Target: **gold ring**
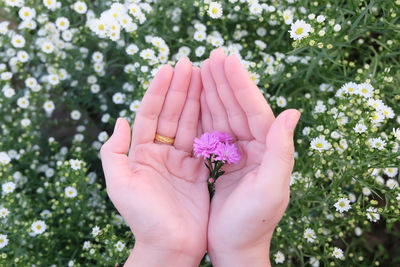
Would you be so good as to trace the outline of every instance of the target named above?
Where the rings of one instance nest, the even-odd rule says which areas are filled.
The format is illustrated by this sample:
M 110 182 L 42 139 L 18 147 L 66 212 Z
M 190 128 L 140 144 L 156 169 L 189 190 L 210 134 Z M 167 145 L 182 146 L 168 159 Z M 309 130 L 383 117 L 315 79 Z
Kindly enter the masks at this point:
M 156 140 L 163 143 L 168 144 L 169 144 L 169 145 L 174 143 L 174 138 L 172 138 L 160 135 L 157 132 L 155 135 L 155 140 Z

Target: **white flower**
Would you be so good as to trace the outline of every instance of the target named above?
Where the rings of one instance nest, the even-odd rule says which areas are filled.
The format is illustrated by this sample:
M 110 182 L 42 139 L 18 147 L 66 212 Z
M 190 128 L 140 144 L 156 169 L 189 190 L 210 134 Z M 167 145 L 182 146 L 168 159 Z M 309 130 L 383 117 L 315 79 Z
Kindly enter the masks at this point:
M 214 19 L 221 18 L 221 17 L 223 13 L 222 7 L 220 3 L 218 2 L 211 2 L 209 6 L 208 13 L 209 16 Z
M 360 122 L 356 124 L 353 129 L 354 129 L 355 132 L 361 134 L 359 133 L 364 133 L 367 129 L 367 127 L 361 122 Z
M 138 110 L 141 103 L 141 101 L 139 100 L 134 100 L 130 105 L 130 107 L 129 107 L 132 112 L 136 112 Z
M 274 255 L 275 259 L 275 263 L 277 263 L 275 264 L 282 263 L 285 261 L 285 257 L 283 253 L 279 251 Z
M 36 16 L 36 12 L 35 9 L 28 7 L 22 7 L 19 11 L 18 13 L 20 18 L 23 20 L 25 20 L 29 21 Z
M 101 142 L 105 142 L 108 138 L 109 137 L 107 133 L 108 132 L 103 131 L 101 132 L 100 132 L 98 136 L 98 140 Z
M 31 230 L 32 230 L 34 234 L 41 234 L 46 230 L 46 226 L 45 222 L 41 220 L 38 220 L 34 222 L 31 226 Z
M 377 110 L 382 110 L 382 109 L 385 105 L 382 100 L 378 99 L 369 98 L 367 102 L 368 105 L 371 106 Z
M 57 28 L 63 31 L 68 29 L 70 24 L 69 20 L 67 18 L 63 17 L 59 17 L 57 18 L 55 23 Z
M 10 80 L 12 77 L 13 76 L 12 73 L 7 71 L 8 72 L 5 72 L 1 73 L 1 80 Z
M 150 49 L 145 49 L 140 52 L 140 57 L 144 58 L 142 59 L 146 59 L 150 60 L 155 58 L 155 54 L 154 50 Z
M 366 196 L 369 196 L 371 194 L 371 190 L 367 187 L 363 187 L 362 189 L 362 193 Z
M 285 107 L 287 104 L 287 100 L 282 96 L 278 96 L 276 102 L 277 100 L 277 106 L 280 107 Z
M 361 236 L 362 234 L 362 229 L 358 227 L 355 228 L 355 233 L 357 236 Z
M 96 225 L 96 226 L 92 228 L 92 233 L 93 237 L 95 237 L 100 234 L 101 230 L 100 230 L 99 226 Z
M 320 136 L 311 140 L 311 145 L 310 143 L 311 148 L 319 151 L 320 152 L 331 148 L 331 144 L 327 141 L 326 142 L 325 136 Z
M 60 80 L 58 75 L 54 74 L 51 74 L 47 76 L 47 81 L 48 79 L 49 84 L 54 85 L 55 85 L 59 84 Z
M 73 170 L 79 170 L 81 167 L 82 161 L 77 159 L 70 159 L 69 161 L 70 165 Z
M 75 2 L 73 7 L 76 12 L 80 14 L 85 14 L 87 10 L 87 6 L 85 2 L 80 1 L 76 1 L 78 2 Z
M 43 108 L 45 109 L 46 113 L 47 113 L 51 114 L 55 108 L 54 102 L 49 100 L 47 101 L 43 104 Z
M 83 245 L 83 249 L 87 249 L 91 248 L 91 244 L 90 241 L 85 241 Z
M 374 89 L 371 84 L 367 83 L 363 83 L 358 85 L 358 94 L 364 97 L 369 98 L 373 96 Z
M 25 118 L 21 120 L 21 126 L 26 127 L 30 125 L 31 123 L 30 119 L 26 118 Z
M 53 11 L 56 9 L 57 5 L 57 1 L 55 0 L 43 0 L 43 3 L 46 7 L 47 8 Z
M 125 245 L 122 241 L 118 241 L 115 245 L 116 249 L 121 252 L 124 248 L 125 246 Z
M 379 124 L 385 120 L 385 116 L 381 111 L 377 111 L 372 113 L 372 117 L 370 117 L 371 122 L 374 124 Z
M 398 172 L 398 168 L 386 168 L 383 170 L 386 175 L 392 178 L 396 176 Z
M 9 240 L 7 239 L 7 235 L 0 234 L 0 248 L 3 248 L 7 245 Z
M 284 11 L 282 15 L 284 19 L 285 24 L 290 25 L 288 24 L 292 24 L 293 20 L 293 14 L 291 10 L 287 9 L 285 10 Z
M 259 3 L 255 2 L 256 3 L 251 4 L 249 7 L 250 14 L 256 15 L 260 15 L 261 14 L 263 10 L 261 5 Z
M 133 55 L 138 52 L 139 49 L 138 49 L 137 45 L 133 44 L 129 44 L 131 45 L 128 45 L 126 49 L 126 53 L 129 55 Z
M 66 197 L 69 198 L 73 198 L 77 196 L 77 192 L 76 188 L 69 186 L 65 188 L 64 192 Z
M 11 160 L 11 159 L 7 153 L 5 152 L 0 152 L 0 163 L 4 164 L 4 165 L 8 164 Z
M 97 51 L 93 53 L 92 56 L 92 60 L 95 62 L 102 62 L 104 57 L 102 53 L 98 51 Z
M 196 48 L 195 53 L 197 57 L 201 57 L 205 52 L 205 48 L 204 46 L 200 46 Z M 399 137 L 400 135 L 400 128 L 399 130 Z M 400 137 L 399 138 L 400 140 Z
M 24 37 L 21 35 L 17 34 L 15 35 L 11 38 L 11 42 L 14 47 L 19 48 L 24 47 L 25 43 L 26 42 Z
M 30 88 L 32 89 L 32 88 L 36 87 L 38 83 L 37 84 L 37 80 L 33 77 L 30 77 L 25 80 L 25 85 Z
M 386 186 L 390 189 L 393 189 L 397 187 L 398 189 L 399 185 L 399 184 L 396 180 L 392 179 L 388 179 L 386 182 Z
M 342 259 L 344 254 L 343 253 L 342 249 L 341 249 L 337 247 L 335 247 L 333 252 L 332 255 L 333 256 L 336 258 L 341 259 Z
M 308 36 L 312 29 L 310 24 L 308 24 L 303 20 L 297 20 L 296 22 L 291 24 L 291 30 L 288 32 L 290 33 L 290 37 L 295 40 L 300 40 L 303 38 Z
M 3 88 L 2 90 L 4 95 L 6 98 L 10 98 L 15 95 L 15 90 L 12 88 L 6 87 L 8 88 Z
M 20 97 L 19 99 L 18 97 L 17 104 L 20 108 L 24 108 L 24 109 L 28 107 L 29 105 L 29 101 L 27 97 Z
M 384 115 L 385 117 L 390 119 L 394 118 L 395 115 L 394 112 L 392 108 L 388 106 L 384 106 L 381 111 Z
M 48 41 L 46 41 L 42 43 L 41 48 L 43 52 L 49 54 L 53 52 L 55 48 L 52 42 Z
M 314 230 L 310 228 L 306 228 L 304 232 L 304 238 L 307 239 L 307 242 L 314 243 L 316 237 L 315 232 Z
M 314 109 L 314 112 L 317 113 L 325 113 L 327 109 L 327 108 L 323 102 L 323 101 L 318 100 L 317 103 L 317 104 Z
M 81 118 L 81 114 L 80 111 L 76 110 L 73 110 L 70 115 L 72 116 L 70 117 L 74 120 L 79 120 Z
M 355 95 L 353 94 L 358 94 L 359 87 L 356 83 L 352 82 L 348 82 L 350 83 L 346 83 L 338 90 L 340 90 L 348 94 Z
M 7 217 L 10 212 L 9 211 L 7 208 L 1 207 L 0 210 L 0 218 L 4 218 Z
M 337 24 L 336 24 L 333 29 L 334 29 L 335 32 L 339 32 L 341 29 L 341 25 Z
M 393 135 L 399 142 L 400 140 L 400 128 L 393 128 L 392 132 L 393 130 Z
M 399 192 L 396 198 L 396 200 L 400 201 L 400 194 Z
M 193 35 L 194 40 L 199 41 L 203 41 L 205 40 L 207 36 L 205 31 L 197 31 L 194 33 L 194 37 Z
M 350 208 L 351 210 L 350 201 L 348 198 L 340 198 L 334 205 L 334 206 L 336 209 L 336 211 L 340 211 L 338 212 L 343 213 L 344 211 L 348 211 Z
M 90 87 L 91 92 L 95 94 L 99 92 L 100 90 L 100 86 L 97 84 L 92 84 Z
M 325 21 L 326 17 L 322 15 L 317 16 L 317 19 L 316 19 L 318 23 L 321 23 Z
M 375 148 L 379 150 L 383 150 L 386 144 L 386 142 L 379 137 L 377 138 L 373 138 L 369 140 L 370 144 L 372 148 Z
M 380 214 L 378 213 L 378 209 L 376 208 L 370 207 L 365 211 L 367 211 L 366 215 L 368 219 L 372 222 L 375 222 L 379 220 L 380 218 Z
M 116 104 L 123 104 L 125 100 L 125 95 L 119 92 L 118 92 L 114 94 L 112 98 L 113 102 Z

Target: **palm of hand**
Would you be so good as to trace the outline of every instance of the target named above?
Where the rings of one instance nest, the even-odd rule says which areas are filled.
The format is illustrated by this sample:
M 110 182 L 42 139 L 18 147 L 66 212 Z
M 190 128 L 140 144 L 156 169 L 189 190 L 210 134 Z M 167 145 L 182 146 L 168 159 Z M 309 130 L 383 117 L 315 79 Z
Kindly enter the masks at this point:
M 192 243 L 176 244 L 180 248 L 184 247 L 192 251 L 205 251 L 206 235 L 204 234 L 207 230 L 209 206 L 209 196 L 205 182 L 207 175 L 201 160 L 193 158 L 187 152 L 178 150 L 171 146 L 156 144 L 144 144 L 136 147 L 129 159 L 133 177 L 126 190 L 128 199 L 119 203 L 127 203 L 128 207 L 120 210 L 129 210 L 128 214 L 122 215 L 135 226 L 135 237 L 144 243 L 155 244 L 169 248 L 175 244 L 170 244 L 170 236 L 173 235 L 173 240 L 184 240 L 190 232 Z
M 215 185 L 215 193 L 211 204 L 208 231 L 208 250 L 218 250 L 246 249 L 256 246 L 265 246 L 275 227 L 283 215 L 289 200 L 289 186 L 290 176 L 293 166 L 293 146 L 292 135 L 285 125 L 288 116 L 292 114 L 297 116 L 298 112 L 286 111 L 280 114 L 276 119 L 265 99 L 237 58 L 231 54 L 227 59 L 221 49 L 212 51 L 210 58 L 203 63 L 201 71 L 204 90 L 201 96 L 202 118 L 202 127 L 204 131 L 216 130 L 228 133 L 236 138 L 242 157 L 238 165 L 228 165 L 223 167 L 225 174 L 218 178 Z
M 101 150 L 101 155 L 106 181 L 108 195 L 118 210 L 125 219 L 133 232 L 137 243 L 144 244 L 160 251 L 173 251 L 199 257 L 203 256 L 206 248 L 206 237 L 209 209 L 209 196 L 206 182 L 207 172 L 200 159 L 192 158 L 191 153 L 194 139 L 198 133 L 201 83 L 200 70 L 193 67 L 188 59 L 182 59 L 175 65 L 175 71 L 168 65 L 163 66 L 153 80 L 143 99 L 136 116 L 132 131 L 132 142 L 129 123 L 124 119 L 119 119 L 116 124 L 114 132 L 110 139 L 104 144 Z M 161 135 L 168 137 L 175 137 L 175 142 L 171 145 L 154 142 L 156 132 Z M 126 155 L 130 147 L 129 157 Z
M 282 216 L 288 202 L 289 198 L 281 199 L 274 199 L 275 194 L 271 194 L 263 188 L 257 180 L 259 176 L 265 145 L 254 141 L 238 141 L 237 143 L 241 151 L 243 160 L 236 166 L 227 166 L 226 173 L 219 178 L 216 183 L 216 192 L 212 200 L 210 211 L 210 218 L 208 232 L 209 242 L 213 244 L 213 247 L 219 247 L 223 244 L 230 244 L 231 249 L 245 249 L 256 244 L 266 243 L 266 236 L 270 234 Z M 271 190 L 279 190 L 272 186 Z

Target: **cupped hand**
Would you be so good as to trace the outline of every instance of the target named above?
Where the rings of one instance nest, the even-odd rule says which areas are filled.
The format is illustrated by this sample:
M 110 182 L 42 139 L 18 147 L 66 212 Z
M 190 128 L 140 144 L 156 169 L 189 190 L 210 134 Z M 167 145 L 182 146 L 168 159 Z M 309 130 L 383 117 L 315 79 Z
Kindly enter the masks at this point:
M 244 266 L 245 262 L 254 262 L 254 266 L 258 265 L 263 266 L 269 261 L 269 243 L 275 227 L 282 217 L 289 201 L 290 195 L 289 184 L 294 162 L 294 155 L 293 132 L 301 113 L 296 110 L 287 110 L 283 112 L 276 118 L 264 97 L 236 56 L 232 55 L 226 57 L 222 48 L 212 51 L 210 58 L 202 63 L 201 74 L 204 89 L 201 95 L 201 113 L 202 128 L 204 132 L 215 130 L 229 133 L 236 139 L 242 158 L 238 165 L 224 165 L 225 174 L 218 178 L 215 185 L 215 194 L 211 202 L 208 232 L 208 251 L 214 266 L 223 266 L 230 262 L 232 266 Z
M 201 82 L 200 69 L 192 67 L 191 62 L 184 57 L 176 64 L 175 69 L 168 65 L 163 66 L 154 78 L 142 101 L 134 122 L 131 141 L 130 127 L 126 119 L 118 118 L 113 134 L 101 149 L 101 157 L 106 180 L 107 193 L 115 206 L 128 223 L 135 236 L 135 249 L 141 247 L 158 252 L 171 252 L 177 255 L 194 256 L 199 263 L 205 252 L 207 243 L 207 229 L 209 209 L 209 196 L 206 182 L 207 176 L 207 171 L 203 164 L 201 159 L 193 158 L 191 153 L 194 139 L 198 134 L 199 124 Z M 154 141 L 156 132 L 163 136 L 176 138 L 173 146 Z

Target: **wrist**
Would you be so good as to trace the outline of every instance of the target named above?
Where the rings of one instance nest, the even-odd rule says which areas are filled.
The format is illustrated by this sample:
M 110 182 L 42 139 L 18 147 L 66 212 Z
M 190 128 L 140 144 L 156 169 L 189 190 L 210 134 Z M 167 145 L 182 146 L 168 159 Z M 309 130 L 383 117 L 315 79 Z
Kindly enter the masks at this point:
M 262 267 L 271 266 L 269 257 L 270 245 L 270 241 L 265 241 L 264 243 L 249 247 L 245 248 L 235 249 L 231 249 L 225 246 L 221 246 L 217 249 L 215 249 L 211 246 L 209 246 L 208 254 L 214 267 L 228 266 L 232 267 L 251 266 L 258 267 Z
M 134 247 L 129 256 L 124 266 L 129 267 L 154 266 L 155 267 L 160 266 L 172 266 L 181 267 L 198 266 L 200 262 L 203 255 L 200 256 L 188 253 L 182 250 L 160 248 L 155 246 L 150 245 L 141 243 L 136 240 Z

